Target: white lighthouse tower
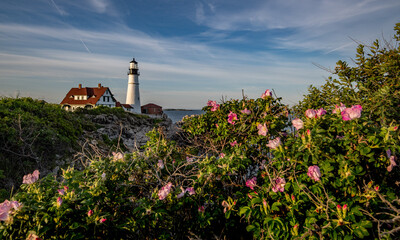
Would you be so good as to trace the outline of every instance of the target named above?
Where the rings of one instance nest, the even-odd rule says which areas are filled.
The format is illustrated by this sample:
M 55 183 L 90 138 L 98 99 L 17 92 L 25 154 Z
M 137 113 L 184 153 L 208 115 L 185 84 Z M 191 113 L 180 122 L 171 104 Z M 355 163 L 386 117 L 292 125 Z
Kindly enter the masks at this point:
M 138 64 L 135 60 L 135 58 L 133 58 L 133 59 L 130 63 L 130 67 L 128 73 L 128 84 L 126 100 L 126 104 L 130 104 L 133 108 L 132 112 L 139 113 L 141 113 L 140 95 L 139 90 L 139 82 L 138 77 L 140 74 L 138 70 Z

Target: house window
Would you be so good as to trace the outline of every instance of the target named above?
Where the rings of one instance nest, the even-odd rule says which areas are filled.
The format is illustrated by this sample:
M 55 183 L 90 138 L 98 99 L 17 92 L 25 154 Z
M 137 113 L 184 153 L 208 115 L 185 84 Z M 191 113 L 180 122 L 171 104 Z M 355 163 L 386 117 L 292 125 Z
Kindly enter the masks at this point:
M 103 96 L 103 101 L 105 102 L 109 102 L 109 96 Z

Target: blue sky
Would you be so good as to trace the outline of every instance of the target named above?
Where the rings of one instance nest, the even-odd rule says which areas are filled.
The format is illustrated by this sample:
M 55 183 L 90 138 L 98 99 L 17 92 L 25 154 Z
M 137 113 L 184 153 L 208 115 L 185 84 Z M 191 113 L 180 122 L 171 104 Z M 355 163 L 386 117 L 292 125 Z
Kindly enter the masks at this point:
M 244 1 L 230 0 L 1 0 L 0 5 L 0 96 L 30 96 L 58 104 L 71 87 L 77 87 L 80 82 L 85 86 L 95 86 L 99 83 L 109 87 L 119 102 L 125 102 L 128 77 L 126 73 L 133 56 L 138 61 L 141 74 L 139 78 L 142 104 L 152 102 L 167 108 L 201 108 L 210 100 L 241 98 L 243 90 L 249 98 L 257 98 L 267 89 L 272 89 L 288 104 L 295 104 L 300 100 L 310 84 L 321 85 L 330 73 L 316 67 L 313 62 L 333 70 L 338 59 L 351 62 L 358 42 L 368 44 L 377 38 L 391 40 L 395 23 L 400 22 L 400 0 L 250 0 Z

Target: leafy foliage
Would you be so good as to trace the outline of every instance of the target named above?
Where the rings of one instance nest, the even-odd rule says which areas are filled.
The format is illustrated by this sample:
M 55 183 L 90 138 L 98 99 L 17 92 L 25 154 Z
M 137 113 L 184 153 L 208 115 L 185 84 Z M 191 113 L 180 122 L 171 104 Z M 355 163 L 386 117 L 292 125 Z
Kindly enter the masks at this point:
M 61 154 L 67 153 L 70 149 L 76 147 L 76 141 L 82 133 L 84 125 L 82 120 L 71 113 L 60 109 L 59 105 L 46 103 L 46 102 L 29 98 L 20 98 L 16 99 L 10 98 L 0 98 L 0 142 L 2 143 L 0 148 L 0 170 L 4 170 L 5 179 L 21 179 L 24 174 L 36 168 L 42 168 L 42 166 L 55 166 L 54 158 L 56 157 L 56 153 Z
M 392 45 L 385 41 L 383 47 L 381 42 L 377 39 L 371 46 L 359 45 L 357 49 L 357 53 L 354 62 L 355 66 L 351 67 L 346 61 L 338 61 L 334 70 L 334 74 L 338 76 L 338 80 L 331 77 L 320 87 L 310 86 L 308 92 L 294 109 L 299 114 L 310 108 L 325 107 L 332 106 L 341 102 L 347 105 L 354 104 L 361 104 L 364 110 L 369 116 L 372 121 L 385 125 L 389 124 L 393 121 L 399 121 L 400 117 L 398 109 L 400 105 L 400 29 L 400 22 L 395 27 L 394 43 Z

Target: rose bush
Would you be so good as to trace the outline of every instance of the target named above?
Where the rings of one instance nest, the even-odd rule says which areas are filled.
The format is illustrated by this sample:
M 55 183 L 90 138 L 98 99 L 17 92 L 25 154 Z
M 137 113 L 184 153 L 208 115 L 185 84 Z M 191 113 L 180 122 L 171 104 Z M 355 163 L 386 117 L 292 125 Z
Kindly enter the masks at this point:
M 286 106 L 281 104 L 279 99 L 267 94 L 265 98 L 234 100 L 225 102 L 204 107 L 205 114 L 185 119 L 181 136 L 185 141 L 178 143 L 165 139 L 160 129 L 149 133 L 150 140 L 142 151 L 124 155 L 120 153 L 88 160 L 87 167 L 83 170 L 66 169 L 58 179 L 50 175 L 41 179 L 37 171 L 26 176 L 20 190 L 3 206 L 19 203 L 17 208 L 5 207 L 4 221 L 0 221 L 0 235 L 7 239 L 24 239 L 33 235 L 43 239 L 81 239 L 103 237 L 114 239 L 130 239 L 145 238 L 156 239 L 199 238 L 206 239 L 224 237 L 229 239 L 238 237 L 249 238 L 249 234 L 258 239 L 311 238 L 347 239 L 370 237 L 388 239 L 399 231 L 399 173 L 397 156 L 400 151 L 398 126 L 378 127 L 365 116 L 359 106 L 350 108 L 358 110 L 347 119 L 342 116 L 349 108 L 333 106 L 324 110 L 316 110 L 311 119 L 305 112 L 302 118 L 291 120 Z M 231 124 L 228 116 L 236 113 L 235 124 Z

